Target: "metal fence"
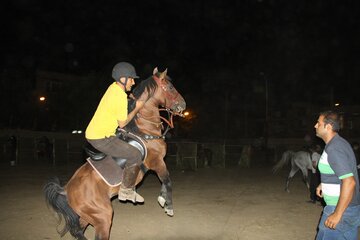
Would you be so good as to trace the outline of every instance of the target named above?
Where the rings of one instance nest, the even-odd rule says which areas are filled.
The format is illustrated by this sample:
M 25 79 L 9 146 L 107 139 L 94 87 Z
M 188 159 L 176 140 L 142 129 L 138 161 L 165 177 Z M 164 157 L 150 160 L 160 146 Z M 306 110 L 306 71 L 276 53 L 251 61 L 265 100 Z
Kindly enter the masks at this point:
M 2 147 L 2 150 L 0 154 L 0 165 L 40 165 L 46 164 L 51 165 L 74 165 L 84 161 L 83 146 L 85 141 L 83 136 L 71 134 L 44 132 L 23 131 L 17 130 L 18 131 L 4 130 L 0 132 L 0 143 Z
M 259 144 L 257 139 L 240 139 L 236 141 L 211 142 L 180 140 L 171 140 L 167 141 L 167 154 L 165 158 L 166 163 L 169 169 L 194 170 L 201 168 L 214 167 L 228 168 L 236 166 L 247 167 L 254 165 L 272 164 L 280 158 L 283 151 L 290 149 L 295 150 L 300 150 L 303 145 L 303 139 L 269 139 L 267 149 L 265 149 Z M 0 143 L 2 147 L 0 158 L 0 165 L 22 165 L 47 164 L 55 166 L 64 165 L 78 165 L 84 162 L 86 157 L 83 150 L 85 139 L 83 135 L 46 132 L 41 132 L 4 130 L 0 132 Z M 11 141 L 11 137 L 15 137 L 16 141 Z

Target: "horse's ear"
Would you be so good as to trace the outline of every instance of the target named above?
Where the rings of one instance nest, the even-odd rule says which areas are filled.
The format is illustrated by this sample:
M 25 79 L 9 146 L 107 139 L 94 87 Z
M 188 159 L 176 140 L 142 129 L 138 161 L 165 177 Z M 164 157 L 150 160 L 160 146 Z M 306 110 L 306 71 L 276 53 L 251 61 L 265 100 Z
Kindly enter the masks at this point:
M 156 66 L 153 71 L 153 75 L 156 75 L 154 74 L 158 73 L 158 68 Z
M 161 73 L 159 78 L 161 79 L 161 80 L 166 78 L 167 74 L 167 69 L 165 69 L 165 71 Z

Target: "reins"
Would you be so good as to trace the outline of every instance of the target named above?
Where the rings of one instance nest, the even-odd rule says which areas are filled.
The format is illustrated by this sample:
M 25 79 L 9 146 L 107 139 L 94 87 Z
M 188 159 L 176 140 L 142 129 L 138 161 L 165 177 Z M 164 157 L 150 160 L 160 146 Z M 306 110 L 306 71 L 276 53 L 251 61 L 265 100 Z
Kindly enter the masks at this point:
M 145 133 L 144 138 L 148 140 L 151 139 L 165 139 L 165 137 L 167 133 L 170 129 L 174 128 L 173 117 L 175 115 L 177 115 L 183 117 L 183 114 L 181 113 L 177 113 L 167 108 L 160 108 L 159 111 L 166 111 L 168 115 L 168 119 L 162 116 L 158 116 L 162 121 L 158 122 L 155 122 L 148 119 L 144 117 L 139 113 L 136 115 L 140 118 L 141 118 L 147 122 L 148 122 L 157 126 L 156 127 L 164 126 L 163 125 L 163 120 L 167 125 L 167 127 L 161 136 L 157 136 L 146 134 Z M 155 117 L 151 117 L 149 118 L 153 118 Z

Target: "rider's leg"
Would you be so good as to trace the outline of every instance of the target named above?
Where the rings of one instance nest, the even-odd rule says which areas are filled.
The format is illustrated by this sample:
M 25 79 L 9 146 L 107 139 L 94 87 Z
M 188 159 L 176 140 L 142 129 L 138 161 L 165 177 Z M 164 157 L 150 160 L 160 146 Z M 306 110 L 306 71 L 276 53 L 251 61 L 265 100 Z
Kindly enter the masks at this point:
M 140 170 L 140 166 L 135 163 L 130 166 L 126 166 L 123 173 L 123 177 L 122 181 L 118 195 L 119 200 L 124 201 L 130 200 L 131 201 L 135 203 L 136 202 L 144 202 L 144 198 L 135 191 L 135 185 L 138 174 Z
M 138 202 L 144 202 L 144 198 L 135 191 L 135 186 L 137 178 L 138 175 L 140 170 L 140 166 L 142 162 L 141 154 L 139 150 L 132 146 L 128 144 L 127 143 L 125 158 L 127 159 L 126 161 L 125 168 L 123 172 L 123 176 L 118 195 L 119 200 L 124 201 L 131 200 L 133 203 Z
M 135 186 L 137 177 L 139 172 L 142 159 L 140 151 L 131 145 L 126 142 L 121 140 L 114 136 L 108 138 L 97 140 L 88 140 L 94 147 L 108 155 L 112 156 L 126 159 L 125 168 L 123 174 L 123 179 L 120 188 L 118 196 L 119 200 L 125 201 L 129 200 L 133 202 L 144 202 L 144 198 L 135 192 Z

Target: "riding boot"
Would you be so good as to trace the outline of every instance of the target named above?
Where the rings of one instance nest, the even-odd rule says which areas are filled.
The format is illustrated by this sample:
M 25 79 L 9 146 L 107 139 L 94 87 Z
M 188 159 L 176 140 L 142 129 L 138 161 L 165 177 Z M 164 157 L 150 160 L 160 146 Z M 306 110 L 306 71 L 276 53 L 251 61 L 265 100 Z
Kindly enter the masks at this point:
M 144 203 L 144 198 L 135 191 L 135 184 L 140 168 L 138 165 L 134 164 L 134 165 L 129 166 L 124 169 L 122 182 L 120 186 L 120 189 L 118 195 L 118 199 L 122 201 L 126 201 L 129 200 L 133 202 L 133 203 L 138 202 L 142 203 L 143 201 Z

